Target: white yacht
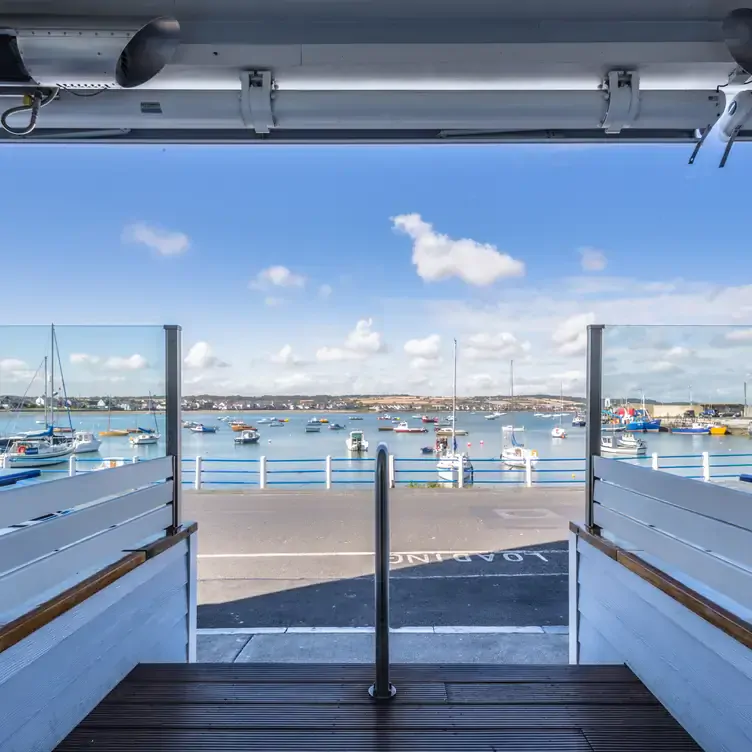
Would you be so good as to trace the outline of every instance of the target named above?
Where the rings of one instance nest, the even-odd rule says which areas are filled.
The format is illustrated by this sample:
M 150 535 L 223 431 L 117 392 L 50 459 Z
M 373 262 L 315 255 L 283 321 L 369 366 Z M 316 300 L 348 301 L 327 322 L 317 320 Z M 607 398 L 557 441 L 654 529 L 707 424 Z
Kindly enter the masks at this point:
M 566 430 L 560 425 L 554 427 L 551 432 L 551 435 L 553 438 L 560 439 L 566 438 L 567 436 Z
M 74 443 L 70 442 L 55 444 L 49 439 L 19 439 L 12 442 L 4 454 L 5 466 L 11 468 L 21 467 L 34 468 L 63 463 L 74 453 Z
M 139 432 L 141 433 L 129 434 L 129 441 L 132 446 L 152 445 L 157 444 L 161 436 L 155 432 Z
M 510 425 L 502 428 L 502 449 L 500 457 L 502 463 L 510 467 L 519 468 L 525 468 L 528 462 L 533 468 L 537 465 L 539 458 L 537 450 L 527 448 L 516 440 L 515 433 L 515 427 Z M 509 436 L 509 440 L 507 443 L 507 436 Z
M 612 436 L 601 436 L 601 453 L 606 454 L 625 456 L 638 456 L 645 455 L 647 451 L 647 445 L 645 441 L 637 438 L 632 434 L 628 433 L 621 437 Z

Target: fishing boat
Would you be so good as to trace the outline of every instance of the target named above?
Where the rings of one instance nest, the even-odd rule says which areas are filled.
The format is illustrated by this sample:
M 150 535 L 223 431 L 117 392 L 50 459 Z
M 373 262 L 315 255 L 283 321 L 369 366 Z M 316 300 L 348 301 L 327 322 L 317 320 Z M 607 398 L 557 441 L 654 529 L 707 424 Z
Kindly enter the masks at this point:
M 321 424 L 319 420 L 314 419 L 307 422 L 305 428 L 305 432 L 310 433 L 316 432 L 320 432 L 321 428 Z
M 625 433 L 618 437 L 617 442 L 619 446 L 626 447 L 637 448 L 646 443 L 642 440 L 637 438 L 633 433 Z
M 258 444 L 260 437 L 260 433 L 254 428 L 250 427 L 240 432 L 239 436 L 234 437 L 234 444 Z
M 619 422 L 610 422 L 602 424 L 601 429 L 601 433 L 619 433 L 625 431 L 625 425 Z
M 406 421 L 402 421 L 397 427 L 393 429 L 395 433 L 427 433 L 428 429 L 421 427 L 411 427 Z
M 438 417 L 430 417 L 426 415 L 422 415 L 421 419 L 423 423 L 435 424 L 439 422 L 439 421 Z
M 197 425 L 199 425 L 198 424 L 192 421 L 184 420 L 181 424 L 183 428 L 189 428 L 189 429 Z M 222 421 L 222 418 L 218 419 Z
M 519 468 L 525 468 L 528 460 L 532 468 L 537 465 L 539 458 L 537 450 L 525 448 L 524 443 L 517 442 L 515 431 L 521 430 L 510 425 L 502 428 L 502 449 L 500 457 L 502 463 L 510 467 Z
M 435 447 L 429 446 L 425 446 L 420 448 L 420 450 L 422 454 L 427 455 L 435 453 Z
M 356 421 L 356 420 L 360 421 L 364 420 L 362 416 L 350 416 L 349 419 L 351 421 Z
M 102 442 L 97 438 L 93 432 L 89 431 L 76 431 L 73 444 L 74 450 L 73 454 L 80 454 L 94 452 L 98 451 Z
M 643 440 L 637 439 L 632 434 L 632 439 L 625 442 L 624 437 L 606 436 L 601 436 L 601 453 L 622 456 L 636 456 L 645 455 L 647 451 L 647 444 Z
M 682 434 L 705 435 L 710 435 L 710 425 L 697 422 L 691 423 L 693 424 L 682 426 L 675 426 L 670 429 L 672 433 Z
M 634 410 L 632 416 L 624 416 L 625 429 L 628 431 L 659 432 L 661 427 L 661 419 L 656 419 L 652 418 L 645 405 L 645 397 L 643 392 L 642 399 L 642 404 L 641 409 Z
M 442 443 L 437 464 L 437 472 L 439 480 L 458 484 L 461 478 L 463 484 L 472 482 L 474 472 L 472 463 L 466 453 L 458 452 L 456 437 L 460 431 L 456 427 L 457 357 L 457 343 L 456 338 L 453 343 L 453 382 L 452 419 L 450 428 L 441 428 L 436 431 L 437 435 L 447 430 L 453 439 L 451 448 Z
M 208 426 L 201 423 L 197 423 L 189 429 L 195 433 L 216 433 L 218 429 L 214 426 Z
M 362 431 L 351 431 L 345 442 L 347 450 L 352 453 L 358 453 L 367 452 L 369 444 Z
M 577 412 L 572 420 L 572 427 L 586 427 L 586 419 L 585 414 L 581 412 Z
M 243 421 L 239 422 L 233 423 L 231 425 L 231 430 L 234 432 L 239 432 L 253 428 L 253 426 L 248 424 Z
M 329 430 L 333 430 L 337 431 L 341 430 L 345 430 L 345 426 L 342 425 L 337 423 L 334 423 L 329 425 Z
M 709 424 L 710 431 L 710 435 L 725 435 L 729 433 L 728 427 L 724 424 L 716 423 Z

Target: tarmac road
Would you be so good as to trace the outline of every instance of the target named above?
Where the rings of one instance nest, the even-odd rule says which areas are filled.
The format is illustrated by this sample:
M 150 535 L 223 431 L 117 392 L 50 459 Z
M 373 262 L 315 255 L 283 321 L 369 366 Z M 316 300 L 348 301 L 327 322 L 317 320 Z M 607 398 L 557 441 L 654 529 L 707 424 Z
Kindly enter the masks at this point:
M 391 492 L 391 621 L 393 626 L 550 626 L 567 624 L 567 542 L 569 520 L 584 518 L 584 490 L 580 487 L 548 489 L 398 489 Z M 373 625 L 373 567 L 374 509 L 372 492 L 325 491 L 213 493 L 184 493 L 184 518 L 197 520 L 199 525 L 199 627 L 348 627 Z

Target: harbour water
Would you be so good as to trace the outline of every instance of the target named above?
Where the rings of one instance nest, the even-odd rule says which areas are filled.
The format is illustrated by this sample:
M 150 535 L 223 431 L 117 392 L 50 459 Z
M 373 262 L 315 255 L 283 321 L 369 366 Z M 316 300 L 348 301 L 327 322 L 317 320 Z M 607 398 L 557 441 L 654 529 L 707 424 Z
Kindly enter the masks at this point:
M 182 429 L 184 482 L 192 482 L 196 456 L 203 457 L 203 486 L 258 484 L 258 461 L 261 456 L 267 457 L 270 485 L 324 484 L 324 457 L 333 457 L 333 482 L 353 484 L 370 482 L 371 461 L 378 443 L 384 441 L 396 459 L 397 478 L 400 483 L 426 483 L 436 481 L 435 460 L 431 455 L 421 455 L 421 447 L 435 445 L 433 425 L 426 425 L 428 433 L 402 434 L 377 429 L 395 425 L 379 419 L 377 413 L 360 413 L 361 420 L 350 420 L 349 414 L 321 412 L 314 417 L 329 419 L 318 433 L 307 433 L 304 426 L 314 416 L 311 410 L 274 413 L 259 412 L 231 413 L 233 417 L 257 427 L 262 437 L 257 445 L 236 445 L 230 425 L 218 419 L 225 414 L 186 412 L 184 419 L 217 427 L 217 433 L 198 434 Z M 539 453 L 540 461 L 533 475 L 533 483 L 576 483 L 584 481 L 585 429 L 571 426 L 571 413 L 561 418 L 568 438 L 553 439 L 550 432 L 559 419 L 538 417 L 529 412 L 510 413 L 489 421 L 481 413 L 457 413 L 457 428 L 468 431 L 468 436 L 457 436 L 458 449 L 468 452 L 475 465 L 475 483 L 523 483 L 525 473 L 504 468 L 499 461 L 502 444 L 502 427 L 512 425 L 521 430 L 516 433 L 516 439 Z M 660 454 L 661 467 L 686 476 L 701 476 L 701 453 L 710 452 L 713 476 L 736 475 L 752 468 L 752 442 L 747 435 L 710 436 L 652 433 L 640 435 L 647 443 L 647 458 L 639 461 L 649 465 L 652 452 Z M 132 447 L 126 437 L 103 437 L 99 453 L 78 456 L 84 469 L 87 461 L 102 457 L 151 458 L 165 454 L 164 437 L 155 445 Z M 0 434 L 39 429 L 40 413 L 0 414 Z M 107 412 L 74 412 L 70 414 L 74 430 L 104 431 L 108 426 Z M 111 429 L 153 428 L 153 416 L 141 413 L 113 412 L 110 421 Z M 362 430 L 371 447 L 363 459 L 351 458 L 345 448 L 345 440 L 351 430 Z M 413 426 L 422 427 L 420 420 L 406 414 L 390 413 Z M 290 419 L 276 428 L 258 421 L 272 417 Z M 156 416 L 160 433 L 164 436 L 164 415 Z M 346 428 L 337 432 L 328 426 L 337 422 Z M 67 416 L 58 416 L 57 425 L 67 425 Z M 51 469 L 67 473 L 64 464 Z

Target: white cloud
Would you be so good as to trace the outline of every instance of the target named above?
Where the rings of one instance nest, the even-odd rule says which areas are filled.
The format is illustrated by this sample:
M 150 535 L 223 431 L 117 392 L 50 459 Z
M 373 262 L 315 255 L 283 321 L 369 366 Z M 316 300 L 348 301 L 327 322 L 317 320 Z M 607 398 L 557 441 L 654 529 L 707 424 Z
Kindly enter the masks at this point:
M 274 382 L 276 387 L 284 392 L 294 392 L 299 389 L 309 387 L 313 382 L 313 378 L 307 374 L 301 373 L 293 373 L 277 377 Z
M 338 347 L 322 347 L 317 350 L 316 355 L 316 360 L 320 362 L 330 362 L 343 361 L 360 360 L 364 359 L 365 354 Z
M 407 341 L 404 345 L 404 351 L 409 355 L 417 357 L 421 357 L 431 359 L 435 359 L 439 357 L 441 346 L 441 337 L 437 334 L 432 334 L 422 339 L 412 339 Z
M 584 354 L 587 349 L 587 326 L 595 322 L 595 314 L 591 312 L 583 314 L 579 314 L 572 316 L 564 321 L 553 333 L 552 338 L 553 342 L 558 346 L 558 353 L 567 356 Z
M 372 354 L 383 352 L 385 348 L 381 333 L 373 331 L 373 320 L 370 318 L 359 320 L 356 325 L 353 331 L 349 333 L 345 342 L 345 347 L 355 352 L 367 354 Z
M 101 359 L 99 356 L 83 353 L 72 353 L 69 358 L 71 364 L 96 365 L 100 363 Z
M 486 373 L 472 374 L 468 379 L 473 389 L 488 390 L 497 388 L 497 382 L 492 376 Z
M 269 358 L 270 362 L 281 365 L 287 366 L 300 365 L 304 361 L 294 354 L 291 345 L 287 344 L 281 348 L 279 352 L 274 354 Z
M 728 332 L 724 335 L 725 340 L 732 342 L 752 342 L 752 329 L 735 329 Z
M 665 357 L 671 359 L 683 359 L 691 357 L 696 353 L 694 351 L 688 348 L 680 346 L 674 346 L 665 353 Z
M 675 363 L 665 360 L 660 361 L 656 361 L 648 365 L 648 370 L 653 373 L 677 373 L 683 370 Z
M 108 370 L 119 370 L 134 371 L 146 369 L 149 365 L 146 359 L 141 355 L 137 353 L 127 357 L 115 356 L 111 356 L 105 360 L 103 367 Z
M 274 265 L 260 271 L 249 285 L 252 289 L 266 290 L 274 287 L 289 288 L 304 288 L 306 280 L 304 276 L 293 273 L 289 268 L 281 265 Z
M 603 251 L 590 247 L 584 247 L 579 250 L 582 269 L 585 271 L 601 271 L 605 269 L 607 265 L 607 260 Z
M 26 362 L 19 359 L 11 358 L 0 359 L 0 372 L 6 373 L 21 370 L 26 370 L 29 368 Z
M 469 345 L 463 348 L 463 355 L 471 360 L 484 360 L 511 357 L 529 352 L 531 348 L 530 342 L 520 342 L 514 334 L 507 332 L 499 332 L 495 333 L 478 333 L 473 335 L 467 340 Z
M 205 341 L 199 341 L 190 348 L 187 355 L 184 359 L 184 364 L 187 369 L 201 369 L 224 368 L 230 365 L 214 355 L 211 347 L 209 343 Z
M 136 222 L 125 227 L 122 234 L 122 240 L 126 243 L 136 243 L 144 245 L 154 250 L 161 255 L 168 256 L 180 255 L 190 248 L 190 240 L 188 236 L 181 232 L 167 230 L 142 222 Z
M 410 368 L 414 370 L 427 370 L 434 369 L 441 365 L 443 361 L 442 357 L 436 358 L 420 357 L 411 358 L 410 364 Z
M 471 239 L 453 239 L 446 235 L 435 232 L 431 224 L 423 220 L 419 214 L 407 214 L 392 217 L 393 228 L 409 236 L 413 241 L 412 260 L 420 277 L 430 283 L 456 277 L 471 285 L 480 286 L 487 286 L 501 279 L 525 276 L 525 264 L 498 250 L 496 246 L 486 243 L 480 243 Z
M 319 288 L 318 293 L 319 297 L 323 299 L 327 299 L 332 295 L 333 289 L 331 285 L 327 284 L 322 284 Z

